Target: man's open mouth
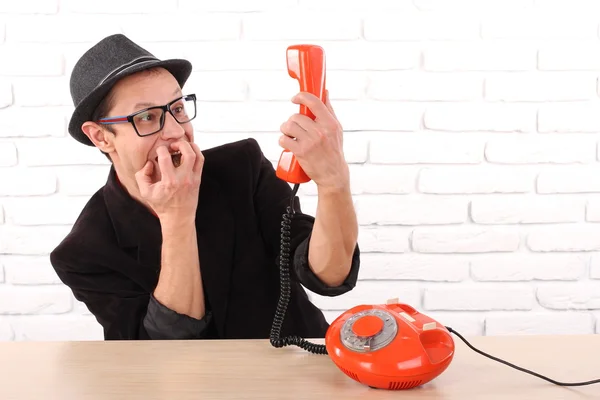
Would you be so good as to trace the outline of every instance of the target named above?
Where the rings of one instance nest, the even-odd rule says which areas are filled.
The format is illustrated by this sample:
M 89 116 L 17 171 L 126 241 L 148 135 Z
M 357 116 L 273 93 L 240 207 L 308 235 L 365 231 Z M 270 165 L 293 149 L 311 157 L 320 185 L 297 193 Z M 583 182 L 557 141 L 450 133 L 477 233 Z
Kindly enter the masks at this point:
M 182 156 L 180 151 L 176 151 L 172 153 L 171 152 L 171 156 L 174 167 L 179 167 L 181 163 L 181 156 Z M 156 162 L 158 162 L 158 155 L 155 159 Z

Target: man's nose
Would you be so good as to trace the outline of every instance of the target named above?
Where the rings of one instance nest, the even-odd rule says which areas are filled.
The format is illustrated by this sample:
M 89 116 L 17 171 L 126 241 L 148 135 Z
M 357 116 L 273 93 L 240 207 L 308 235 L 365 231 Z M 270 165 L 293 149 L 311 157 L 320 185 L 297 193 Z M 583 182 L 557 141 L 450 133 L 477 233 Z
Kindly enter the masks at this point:
M 178 138 L 182 137 L 185 133 L 183 126 L 181 126 L 169 112 L 165 112 L 165 119 L 163 128 L 162 133 L 163 138 Z

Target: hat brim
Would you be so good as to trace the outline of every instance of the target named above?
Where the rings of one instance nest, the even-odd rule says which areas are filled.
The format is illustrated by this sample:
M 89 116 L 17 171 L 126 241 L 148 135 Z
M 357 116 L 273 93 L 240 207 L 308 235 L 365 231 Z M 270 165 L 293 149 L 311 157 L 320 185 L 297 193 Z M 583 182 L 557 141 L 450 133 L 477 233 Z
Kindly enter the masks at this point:
M 76 107 L 72 115 L 68 125 L 69 134 L 78 141 L 89 146 L 94 146 L 93 142 L 84 133 L 81 128 L 84 122 L 90 121 L 95 110 L 102 100 L 109 92 L 117 81 L 132 74 L 151 68 L 162 67 L 169 71 L 175 78 L 182 88 L 191 74 L 192 66 L 189 61 L 182 59 L 170 59 L 168 60 L 158 61 L 151 63 L 145 63 L 129 68 L 124 72 L 109 79 L 97 87 L 84 98 Z

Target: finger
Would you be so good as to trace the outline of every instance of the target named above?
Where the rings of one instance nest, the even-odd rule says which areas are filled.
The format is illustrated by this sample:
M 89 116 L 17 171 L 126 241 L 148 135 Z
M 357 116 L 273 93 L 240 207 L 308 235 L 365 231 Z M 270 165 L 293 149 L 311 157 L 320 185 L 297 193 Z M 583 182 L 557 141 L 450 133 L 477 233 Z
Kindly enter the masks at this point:
M 279 140 L 279 144 L 283 149 L 291 151 L 293 153 L 297 153 L 299 149 L 299 145 L 297 141 L 284 134 L 280 136 Z
M 138 171 L 135 175 L 138 186 L 146 188 L 152 184 L 153 163 L 151 161 L 147 161 L 143 168 Z
M 334 117 L 335 118 L 337 119 L 337 117 L 333 108 L 330 101 L 329 91 L 327 89 L 325 92 L 326 93 L 326 97 L 325 98 L 326 100 L 325 104 L 327 108 Z
M 302 136 L 300 137 L 304 140 L 311 138 L 318 140 L 322 139 L 325 134 L 323 130 L 317 122 L 313 121 L 310 117 L 300 114 L 295 114 L 290 117 L 289 121 L 295 122 L 299 127 L 306 132 L 301 132 Z
M 201 173 L 204 161 L 204 157 L 203 154 L 197 144 L 193 142 L 190 143 L 190 144 L 193 151 L 195 152 L 196 156 L 194 165 L 192 169 L 195 175 Z
M 175 178 L 175 168 L 173 165 L 172 159 L 169 151 L 166 146 L 161 146 L 157 148 L 158 162 L 159 167 L 161 172 L 162 180 L 168 180 L 173 181 Z
M 192 170 L 196 156 L 195 152 L 193 150 L 190 145 L 187 141 L 181 141 L 179 142 L 175 142 L 170 145 L 171 149 L 177 151 L 181 151 L 181 158 L 180 163 L 178 167 L 182 167 L 186 170 Z
M 301 92 L 292 98 L 292 102 L 295 104 L 301 104 L 307 106 L 314 115 L 316 119 L 332 119 L 333 117 L 324 102 L 321 101 L 318 97 L 311 93 L 307 92 Z
M 306 138 L 309 133 L 296 122 L 297 121 L 292 120 L 293 117 L 281 125 L 280 130 L 283 134 L 293 139 L 299 139 Z

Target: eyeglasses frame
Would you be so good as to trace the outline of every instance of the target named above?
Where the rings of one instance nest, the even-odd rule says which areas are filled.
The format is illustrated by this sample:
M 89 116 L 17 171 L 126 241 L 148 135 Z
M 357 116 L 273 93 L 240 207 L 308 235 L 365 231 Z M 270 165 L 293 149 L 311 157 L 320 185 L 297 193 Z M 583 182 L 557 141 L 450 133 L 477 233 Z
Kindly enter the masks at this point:
M 188 94 L 173 100 L 165 105 L 146 108 L 125 116 L 117 116 L 102 118 L 96 122 L 103 125 L 108 125 L 126 123 L 131 123 L 136 133 L 140 137 L 146 137 L 155 134 L 163 129 L 166 118 L 165 119 L 166 112 L 170 113 L 179 124 L 184 124 L 190 122 L 196 118 L 197 115 L 196 94 Z M 151 133 L 142 135 L 138 131 L 133 120 L 135 116 L 153 109 L 159 109 L 163 111 L 163 117 L 159 129 Z M 194 103 L 194 108 L 195 112 L 193 117 L 184 122 L 180 122 L 171 110 L 171 105 L 183 99 L 187 100 L 192 99 Z

